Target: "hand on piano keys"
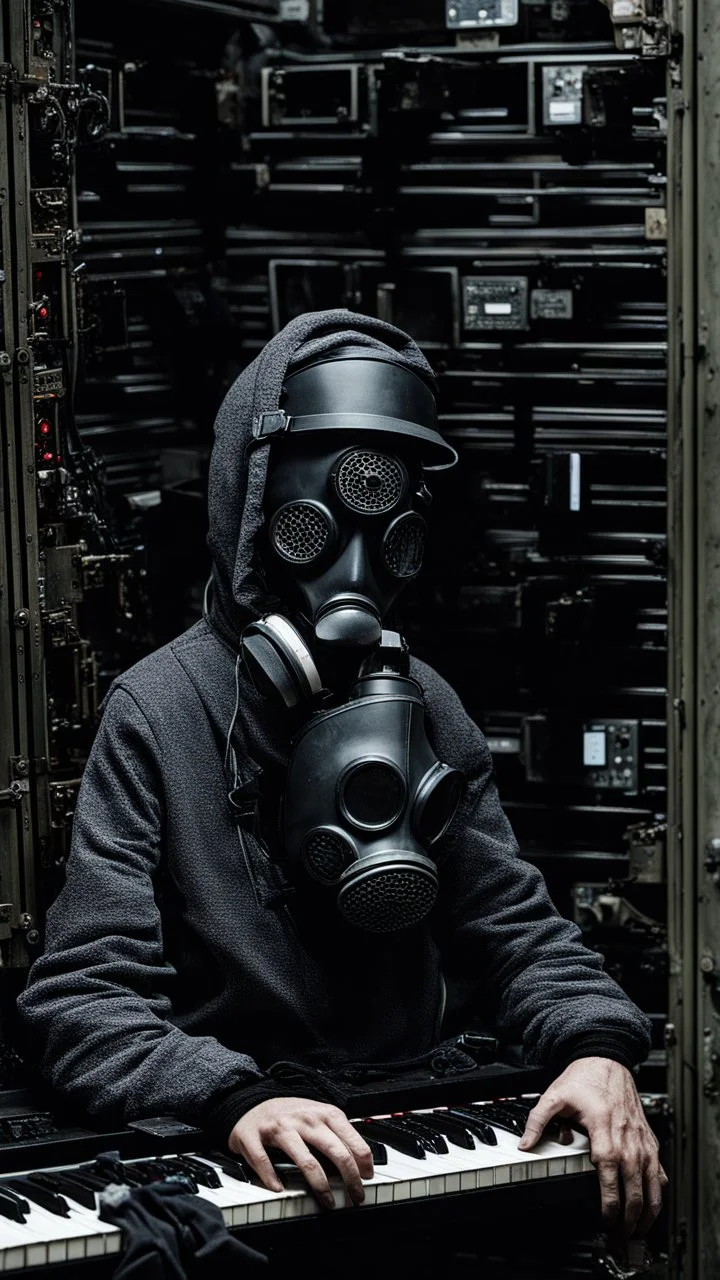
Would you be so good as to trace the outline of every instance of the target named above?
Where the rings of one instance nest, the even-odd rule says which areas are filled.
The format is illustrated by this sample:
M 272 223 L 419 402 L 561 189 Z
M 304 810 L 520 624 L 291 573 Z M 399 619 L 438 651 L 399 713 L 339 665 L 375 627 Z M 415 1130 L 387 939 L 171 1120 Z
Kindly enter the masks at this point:
M 112 1181 L 137 1186 L 166 1176 L 180 1180 L 190 1193 L 201 1196 L 220 1209 L 228 1227 L 238 1228 L 318 1214 L 321 1208 L 296 1169 L 284 1160 L 276 1166 L 285 1189 L 277 1193 L 266 1189 L 243 1160 L 226 1153 L 202 1152 L 138 1160 L 97 1159 L 89 1164 L 41 1171 L 27 1170 L 0 1178 L 0 1271 L 121 1253 L 122 1232 L 99 1217 L 97 1195 Z M 531 1100 L 507 1099 L 500 1101 L 414 1111 L 353 1121 L 372 1146 L 374 1161 L 373 1177 L 364 1180 L 366 1206 L 400 1203 L 591 1171 L 588 1139 L 576 1132 L 570 1145 L 543 1138 L 530 1153 L 517 1150 Z M 337 1208 L 350 1208 L 351 1200 L 339 1176 L 330 1177 Z

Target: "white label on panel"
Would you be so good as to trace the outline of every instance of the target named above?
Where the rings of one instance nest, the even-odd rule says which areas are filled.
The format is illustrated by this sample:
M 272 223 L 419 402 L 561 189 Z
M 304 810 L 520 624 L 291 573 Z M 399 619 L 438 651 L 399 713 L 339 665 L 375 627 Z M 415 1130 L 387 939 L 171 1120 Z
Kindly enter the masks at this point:
M 280 0 L 280 18 L 284 21 L 308 21 L 310 14 L 310 7 L 309 0 Z
M 580 121 L 580 115 L 581 105 L 579 101 L 557 99 L 559 100 L 550 100 L 548 105 L 549 109 L 549 116 L 551 120 L 563 121 L 572 123 L 576 123 Z
M 606 753 L 606 736 L 604 731 L 584 731 L 583 736 L 583 765 L 593 767 L 605 767 L 607 762 Z
M 571 511 L 580 511 L 581 482 L 581 457 L 579 453 L 570 453 L 570 477 L 569 482 L 570 492 L 569 496 L 570 500 L 569 505 Z

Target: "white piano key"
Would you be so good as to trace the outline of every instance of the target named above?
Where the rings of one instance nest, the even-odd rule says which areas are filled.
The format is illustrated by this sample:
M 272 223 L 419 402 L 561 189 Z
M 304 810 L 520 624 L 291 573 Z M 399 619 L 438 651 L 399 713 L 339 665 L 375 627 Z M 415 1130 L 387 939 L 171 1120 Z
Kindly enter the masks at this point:
M 78 1260 L 120 1251 L 121 1232 L 119 1228 L 100 1222 L 97 1215 L 69 1201 L 70 1209 L 69 1218 L 62 1218 L 32 1203 L 24 1225 L 3 1220 L 14 1229 L 10 1233 L 0 1229 L 0 1269 L 6 1270 L 46 1265 L 50 1263 Z M 17 1252 L 22 1247 L 22 1258 Z
M 5 1218 L 0 1218 L 0 1271 L 13 1270 L 27 1265 L 25 1261 L 28 1240 L 21 1224 L 14 1223 Z
M 388 1160 L 387 1165 L 382 1166 L 383 1172 L 387 1178 L 393 1179 L 393 1202 L 446 1194 L 448 1176 L 452 1175 L 456 1170 L 450 1157 L 427 1152 L 425 1159 L 418 1159 L 400 1152 L 388 1146 L 387 1150 Z
M 314 1202 L 310 1193 L 293 1189 L 278 1193 L 250 1182 L 244 1183 L 233 1179 L 207 1157 L 202 1157 L 203 1161 L 216 1170 L 222 1186 L 216 1189 L 199 1186 L 198 1191 L 202 1198 L 220 1207 L 229 1226 L 239 1226 L 283 1220 L 287 1218 L 301 1215 L 297 1202 L 299 1198 L 309 1202 L 304 1207 L 308 1213 L 313 1212 Z
M 219 1207 L 236 1206 L 240 1196 L 247 1211 L 245 1221 L 250 1224 L 318 1213 L 320 1208 L 307 1186 L 287 1186 L 284 1192 L 276 1193 L 251 1183 L 241 1183 L 226 1174 L 221 1167 L 216 1165 L 208 1157 L 198 1157 L 215 1169 L 221 1182 L 221 1188 L 199 1188 L 199 1192 L 212 1203 L 217 1203 Z M 338 1208 L 351 1207 L 351 1201 L 345 1185 L 339 1177 L 328 1179 Z M 377 1172 L 373 1179 L 363 1180 L 366 1196 L 365 1205 L 376 1203 L 374 1193 L 376 1187 L 390 1180 Z M 240 1225 L 235 1220 L 231 1225 Z

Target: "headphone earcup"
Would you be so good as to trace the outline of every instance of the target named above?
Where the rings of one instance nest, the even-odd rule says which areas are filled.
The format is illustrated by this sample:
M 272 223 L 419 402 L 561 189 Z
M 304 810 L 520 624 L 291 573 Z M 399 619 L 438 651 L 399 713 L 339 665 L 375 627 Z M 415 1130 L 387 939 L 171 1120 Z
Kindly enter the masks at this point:
M 322 689 L 322 681 L 309 649 L 298 631 L 282 615 L 272 614 L 247 626 L 241 635 L 241 649 L 243 660 L 256 688 L 265 696 L 279 698 L 288 710 L 318 695 Z

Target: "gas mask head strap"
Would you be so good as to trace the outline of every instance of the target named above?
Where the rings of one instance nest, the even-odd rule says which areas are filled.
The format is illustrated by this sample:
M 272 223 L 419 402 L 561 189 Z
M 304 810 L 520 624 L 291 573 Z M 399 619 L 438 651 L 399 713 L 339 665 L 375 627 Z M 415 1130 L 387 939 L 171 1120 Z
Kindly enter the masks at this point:
M 260 413 L 253 422 L 253 440 L 250 447 L 256 447 L 290 434 L 295 435 L 329 430 L 379 433 L 399 435 L 425 444 L 428 450 L 428 460 L 423 462 L 424 469 L 430 471 L 443 470 L 454 466 L 458 458 L 457 452 L 443 438 L 438 432 L 419 424 L 402 419 L 371 414 L 344 412 L 290 416 L 282 410 Z

